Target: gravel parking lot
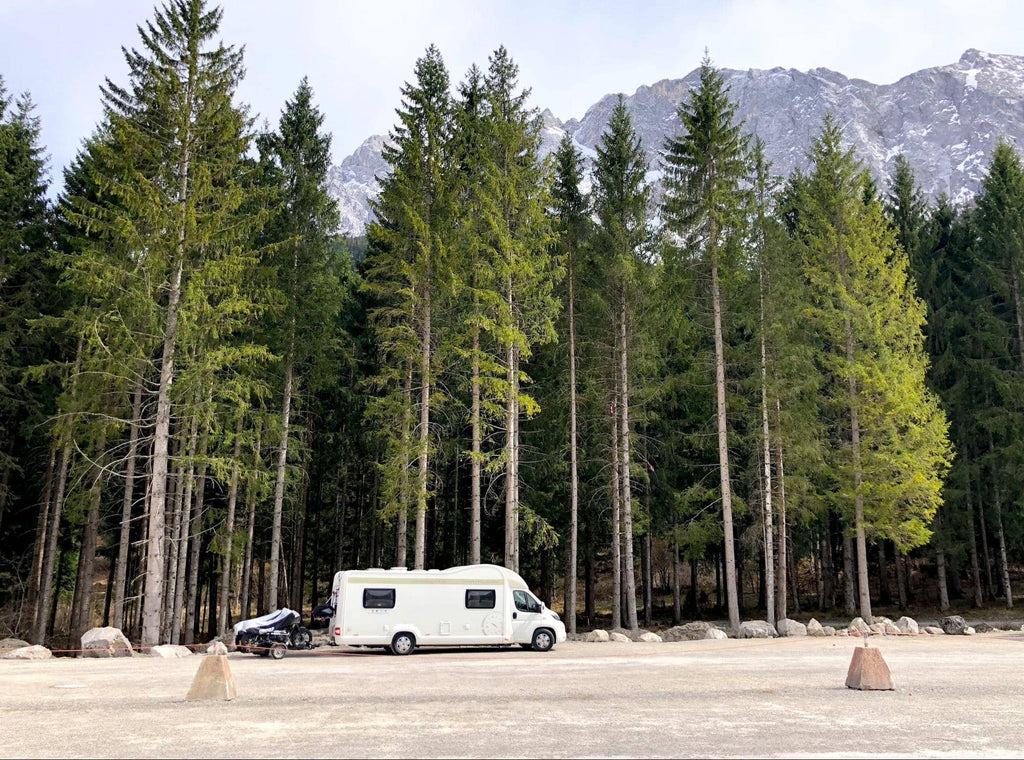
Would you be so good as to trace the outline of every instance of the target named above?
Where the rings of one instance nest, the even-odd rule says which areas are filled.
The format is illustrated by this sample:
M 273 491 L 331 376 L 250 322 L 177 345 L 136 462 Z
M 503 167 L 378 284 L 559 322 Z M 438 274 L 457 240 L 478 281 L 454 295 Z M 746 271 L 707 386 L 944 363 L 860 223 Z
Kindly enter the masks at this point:
M 418 651 L 404 658 L 345 647 L 292 653 L 279 662 L 235 652 L 228 657 L 239 695 L 235 702 L 184 702 L 200 658 L 167 660 L 145 657 L 103 660 L 0 661 L 0 753 L 4 757 L 752 757 L 1024 757 L 1024 634 L 992 634 L 973 636 L 873 637 L 893 672 L 895 692 L 860 692 L 844 688 L 846 671 L 858 640 L 850 638 L 807 638 L 632 644 L 567 642 L 544 654 L 517 649 Z

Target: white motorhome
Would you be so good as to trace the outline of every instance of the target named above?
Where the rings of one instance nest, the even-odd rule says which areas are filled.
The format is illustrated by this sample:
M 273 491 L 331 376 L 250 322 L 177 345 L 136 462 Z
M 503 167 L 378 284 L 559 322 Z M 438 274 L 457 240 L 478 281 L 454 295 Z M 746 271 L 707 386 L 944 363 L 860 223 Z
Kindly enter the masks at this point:
M 330 623 L 334 642 L 339 645 L 382 646 L 399 655 L 410 654 L 416 647 L 519 644 L 538 651 L 545 651 L 566 640 L 566 629 L 559 617 L 532 594 L 524 580 L 511 570 L 492 564 L 482 564 L 439 570 L 410 570 L 403 568 L 340 571 L 335 575 L 329 604 L 334 609 Z

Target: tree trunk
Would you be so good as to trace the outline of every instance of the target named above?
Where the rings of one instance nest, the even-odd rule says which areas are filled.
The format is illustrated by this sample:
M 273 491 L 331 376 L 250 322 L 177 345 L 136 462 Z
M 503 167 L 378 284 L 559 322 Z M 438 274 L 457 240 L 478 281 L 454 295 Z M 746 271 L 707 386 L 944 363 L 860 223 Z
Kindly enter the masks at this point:
M 413 365 L 411 361 L 407 361 L 403 389 L 402 451 L 399 458 L 401 469 L 399 476 L 399 496 L 398 513 L 396 523 L 396 566 L 408 567 L 408 519 L 409 495 L 409 454 L 411 447 Z
M 760 352 L 761 405 L 763 478 L 762 483 L 763 505 L 762 523 L 763 529 L 765 575 L 764 579 L 765 601 L 768 622 L 773 626 L 776 621 L 775 586 L 774 567 L 775 563 L 774 536 L 774 520 L 772 498 L 773 491 L 771 457 L 771 449 L 767 385 L 767 364 L 766 327 L 764 304 L 765 280 L 763 266 L 759 271 Z
M 279 448 L 274 496 L 270 565 L 269 594 L 268 606 L 272 610 L 278 609 L 278 592 L 280 577 L 280 567 L 284 494 L 289 436 L 290 416 L 293 385 L 293 347 L 290 345 L 286 368 L 284 392 L 282 408 L 282 423 L 281 444 Z
M 570 254 L 567 269 L 568 283 L 569 354 L 570 450 L 570 494 L 569 557 L 569 565 L 566 582 L 567 589 L 566 598 L 571 601 L 571 606 L 566 606 L 566 622 L 569 634 L 576 634 L 576 606 L 578 562 L 578 487 L 577 398 L 576 375 L 576 346 L 574 296 L 574 281 L 573 258 Z
M 429 440 L 431 377 L 431 299 L 430 284 L 428 280 L 425 284 L 421 341 L 420 373 L 421 377 L 418 464 L 417 499 L 415 534 L 415 569 L 424 569 L 426 553 L 426 525 L 429 465 Z M 430 266 L 428 250 L 427 269 Z
M 136 382 L 132 405 L 132 418 L 129 428 L 129 440 L 126 458 L 125 483 L 120 522 L 118 551 L 116 560 L 113 596 L 113 626 L 120 628 L 124 623 L 124 607 L 126 591 L 127 568 L 130 545 L 131 521 L 134 499 L 135 472 L 138 453 L 139 431 L 142 425 L 142 406 L 144 379 L 141 374 Z
M 1010 580 L 1005 535 L 1001 512 L 1001 498 L 998 484 L 995 484 L 995 499 L 994 503 L 995 513 L 996 533 L 999 551 L 999 561 L 1002 583 L 1002 588 L 1005 599 L 1005 604 L 1008 609 L 1013 608 L 1013 598 Z
M 251 580 L 253 572 L 256 502 L 256 495 L 257 487 L 255 475 L 251 474 L 246 478 L 246 539 L 243 560 L 240 597 L 241 601 L 242 619 L 249 619 L 251 615 Z M 261 438 L 262 428 L 257 426 L 256 436 L 253 459 L 253 472 L 258 472 L 262 465 L 261 456 Z
M 879 603 L 882 605 L 887 605 L 891 603 L 891 596 L 888 577 L 888 569 L 885 548 L 885 539 L 879 539 L 878 546 L 879 584 Z
M 611 550 L 611 560 L 613 576 L 612 591 L 612 622 L 610 626 L 614 629 L 621 628 L 622 622 L 622 572 L 620 512 L 621 505 L 620 470 L 618 462 L 619 454 L 617 407 L 618 401 L 618 382 L 613 396 L 611 422 L 611 489 L 612 511 Z
M 984 606 L 976 536 L 974 512 L 971 496 L 970 483 L 968 478 L 967 498 L 967 502 L 969 521 L 969 550 L 971 565 L 974 603 L 974 607 L 979 609 Z
M 642 538 L 643 554 L 643 587 L 644 621 L 645 627 L 650 628 L 653 624 L 653 611 L 654 597 L 652 555 L 652 540 L 649 527 Z
M 990 600 L 994 599 L 994 581 L 992 573 L 992 562 L 989 548 L 986 523 L 983 502 L 983 495 L 979 494 L 978 504 L 979 530 L 982 546 L 982 555 L 984 563 L 986 587 L 986 598 Z
M 40 606 L 40 591 L 50 512 L 52 508 L 52 495 L 55 473 L 58 448 L 54 441 L 51 446 L 41 499 L 38 509 L 37 520 L 33 551 L 33 559 L 27 596 L 29 606 L 26 623 L 31 637 Z
M 239 478 L 241 451 L 241 440 L 243 428 L 243 420 L 240 414 L 236 427 L 234 444 L 232 454 L 233 460 L 228 493 L 227 510 L 224 526 L 222 564 L 219 591 L 219 613 L 217 631 L 222 640 L 226 639 L 230 615 L 230 601 L 231 571 L 234 541 L 233 537 Z
M 204 506 L 207 467 L 206 462 L 208 450 L 208 432 L 204 431 L 200 438 L 199 449 L 199 469 L 195 489 L 195 499 L 191 511 L 189 534 L 189 553 L 190 559 L 188 584 L 186 592 L 185 617 L 185 625 L 183 643 L 192 644 L 197 630 L 197 601 L 199 593 L 199 566 L 201 562 L 200 550 L 201 544 L 200 530 Z
M 508 394 L 506 416 L 506 428 L 507 432 L 506 449 L 505 558 L 505 566 L 518 573 L 519 558 L 518 553 L 519 492 L 518 473 L 518 418 L 519 414 L 518 397 L 519 390 L 518 377 L 518 354 L 515 344 L 510 342 L 507 348 L 508 378 Z M 508 299 L 510 310 L 513 305 L 511 282 L 509 282 Z
M 682 617 L 681 582 L 681 573 L 679 543 L 675 528 L 675 515 L 673 515 L 673 555 L 672 580 L 673 602 L 673 625 L 679 625 L 681 621 Z
M 625 303 L 626 299 L 623 292 L 620 303 L 619 336 L 620 349 L 619 354 L 620 394 L 621 402 L 619 408 L 621 429 L 620 434 L 621 453 L 620 458 L 621 475 L 623 528 L 623 548 L 625 564 L 624 591 L 626 598 L 627 622 L 631 631 L 638 630 L 634 553 L 631 484 L 630 461 L 630 436 L 628 362 L 627 316 Z
M 91 627 L 92 611 L 92 592 L 95 569 L 95 561 L 100 518 L 100 510 L 104 472 L 100 464 L 91 474 L 93 478 L 89 491 L 88 509 L 80 549 L 76 596 L 79 604 L 72 610 L 70 631 L 72 643 L 76 645 L 81 639 L 82 634 Z M 96 460 L 102 463 L 104 450 L 106 446 L 106 437 L 101 432 L 96 447 Z
M 905 555 L 897 549 L 895 562 L 896 566 L 897 584 L 899 607 L 902 610 L 906 610 L 908 603 L 908 590 L 907 592 L 908 582 L 905 563 L 906 559 Z
M 940 547 L 936 551 L 937 585 L 939 597 L 939 607 L 940 611 L 944 612 L 948 611 L 950 606 L 947 586 L 945 553 Z
M 473 348 L 471 390 L 472 395 L 471 406 L 471 505 L 470 528 L 470 564 L 479 564 L 481 560 L 481 501 L 482 451 L 480 349 L 480 331 L 478 326 L 474 325 L 473 332 Z M 474 291 L 474 311 L 478 310 L 477 297 Z M 575 626 L 575 619 L 568 619 L 567 624 Z
M 47 521 L 48 531 L 40 580 L 40 603 L 37 608 L 37 613 L 32 638 L 34 644 L 44 645 L 51 614 L 51 605 L 55 605 L 56 597 L 54 590 L 54 571 L 57 557 L 58 541 L 68 475 L 71 461 L 72 445 L 69 439 L 65 444 L 60 460 L 57 488 Z M 72 374 L 72 397 L 75 395 L 83 345 L 83 340 L 79 338 L 76 354 L 75 368 Z
M 776 480 L 778 488 L 778 550 L 775 599 L 777 620 L 785 619 L 788 615 L 787 605 L 788 593 L 787 573 L 788 569 L 788 561 L 787 518 L 783 454 L 780 434 L 776 438 L 776 454 L 775 458 L 776 468 Z M 781 417 L 781 404 L 777 397 L 775 401 L 777 418 Z
M 176 465 L 173 476 L 169 474 L 168 485 L 168 499 L 170 519 L 165 526 L 165 531 L 167 546 L 167 559 L 164 575 L 164 597 L 160 640 L 165 643 L 172 643 L 173 631 L 180 623 L 180 613 L 176 616 L 173 604 L 179 579 L 176 573 L 179 554 L 185 549 L 179 541 L 180 525 L 184 518 L 182 511 L 182 495 L 185 464 L 179 455 L 181 448 L 178 431 L 172 432 L 170 461 Z
M 844 610 L 847 615 L 851 615 L 855 614 L 857 609 L 856 596 L 856 584 L 854 572 L 854 547 L 853 538 L 844 531 L 843 542 L 844 599 Z
M 717 264 L 712 264 L 712 293 L 714 328 L 715 373 L 719 467 L 722 501 L 723 525 L 725 557 L 725 587 L 730 627 L 735 631 L 739 630 L 740 618 L 739 603 L 737 594 L 735 548 L 733 530 L 732 502 L 728 442 L 727 412 L 725 379 L 726 375 L 722 321 L 722 308 Z
M 182 615 L 188 579 L 187 572 L 191 533 L 192 529 L 191 508 L 195 479 L 195 462 L 198 438 L 198 415 L 193 413 L 190 427 L 184 480 L 179 508 L 180 512 L 178 535 L 176 541 L 178 546 L 173 600 L 170 608 L 173 612 L 173 624 L 170 631 L 170 643 L 179 644 L 181 640 L 183 623 Z M 194 557 L 192 562 L 196 562 L 198 558 Z

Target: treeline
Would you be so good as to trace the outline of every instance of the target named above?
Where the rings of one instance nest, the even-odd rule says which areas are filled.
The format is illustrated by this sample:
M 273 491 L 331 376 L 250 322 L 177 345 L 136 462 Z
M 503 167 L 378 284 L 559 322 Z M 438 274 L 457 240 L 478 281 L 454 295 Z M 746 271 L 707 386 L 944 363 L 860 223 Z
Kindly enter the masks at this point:
M 1019 480 L 1024 379 L 1024 172 L 1012 147 L 999 146 L 976 204 L 955 209 L 945 196 L 927 205 L 903 157 L 883 189 L 876 185 L 830 117 L 808 149 L 806 169 L 777 179 L 709 60 L 678 114 L 683 127 L 651 167 L 620 98 L 594 155 L 586 159 L 568 137 L 546 161 L 539 156 L 542 123 L 504 47 L 454 85 L 437 48 L 428 48 L 405 86 L 384 156 L 389 166 L 365 241 L 336 238 L 337 210 L 325 191 L 331 144 L 310 85 L 303 79 L 272 131 L 258 131 L 235 91 L 243 72 L 241 50 L 217 42 L 221 12 L 200 0 L 172 0 L 141 27 L 138 48 L 127 50 L 128 81 L 103 86 L 104 117 L 65 174 L 61 197 L 48 203 L 44 154 L 29 97 L 0 99 L 0 625 L 35 642 L 73 643 L 92 624 L 115 624 L 143 645 L 204 640 L 240 619 L 284 606 L 307 611 L 324 598 L 338 568 L 496 562 L 520 571 L 548 602 L 560 601 L 568 623 L 632 628 L 705 615 L 785 617 L 807 607 L 871 615 L 872 604 L 951 606 L 951 597 L 1012 605 L 1011 572 L 1022 551 Z M 651 171 L 663 175 L 664 198 L 652 198 Z

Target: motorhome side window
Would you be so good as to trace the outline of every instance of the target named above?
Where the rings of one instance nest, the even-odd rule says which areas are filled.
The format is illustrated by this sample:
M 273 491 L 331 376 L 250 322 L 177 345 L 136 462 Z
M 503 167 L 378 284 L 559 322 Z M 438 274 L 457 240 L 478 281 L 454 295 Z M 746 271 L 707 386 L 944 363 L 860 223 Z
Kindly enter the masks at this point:
M 363 590 L 363 608 L 394 608 L 395 604 L 395 589 L 376 589 L 368 588 Z
M 465 594 L 465 605 L 467 609 L 493 609 L 496 605 L 496 590 L 478 590 L 468 589 Z
M 536 602 L 527 592 L 520 590 L 515 590 L 513 594 L 515 606 L 520 612 L 539 612 L 540 608 Z

